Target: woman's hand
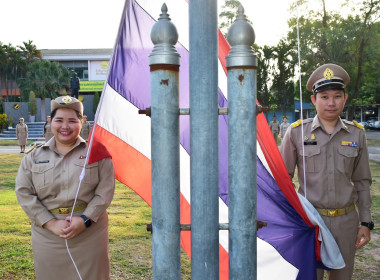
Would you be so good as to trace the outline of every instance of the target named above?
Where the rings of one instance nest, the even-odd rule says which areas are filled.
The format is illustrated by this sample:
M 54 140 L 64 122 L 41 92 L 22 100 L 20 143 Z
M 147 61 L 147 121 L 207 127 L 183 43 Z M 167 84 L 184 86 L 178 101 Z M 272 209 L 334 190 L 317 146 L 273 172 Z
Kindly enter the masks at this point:
M 63 220 L 52 219 L 43 225 L 43 229 L 44 228 L 50 231 L 56 235 L 60 236 L 63 232 L 64 229 L 69 226 L 69 222 L 68 224 L 67 221 Z
M 69 226 L 63 229 L 62 228 L 62 232 L 59 236 L 65 239 L 71 239 L 77 236 L 86 229 L 86 227 L 82 218 L 81 217 L 73 216 L 70 223 L 70 217 L 66 217 L 65 222 L 68 223 Z

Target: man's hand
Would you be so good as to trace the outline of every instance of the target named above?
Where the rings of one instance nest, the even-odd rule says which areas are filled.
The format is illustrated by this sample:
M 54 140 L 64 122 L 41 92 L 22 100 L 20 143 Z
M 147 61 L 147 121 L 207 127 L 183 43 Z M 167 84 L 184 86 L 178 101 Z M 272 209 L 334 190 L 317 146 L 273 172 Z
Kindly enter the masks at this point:
M 70 221 L 70 217 L 66 217 L 66 222 L 70 225 L 62 230 L 62 234 L 59 236 L 65 239 L 71 239 L 77 236 L 86 229 L 86 227 L 82 218 L 80 217 L 73 216 L 71 222 Z
M 46 223 L 42 227 L 50 231 L 56 235 L 60 236 L 63 232 L 64 229 L 69 226 L 69 223 L 68 223 L 64 220 L 51 219 Z
M 356 245 L 356 250 L 360 249 L 361 248 L 367 244 L 371 239 L 370 234 L 370 230 L 368 227 L 364 226 L 360 226 L 357 236 Z

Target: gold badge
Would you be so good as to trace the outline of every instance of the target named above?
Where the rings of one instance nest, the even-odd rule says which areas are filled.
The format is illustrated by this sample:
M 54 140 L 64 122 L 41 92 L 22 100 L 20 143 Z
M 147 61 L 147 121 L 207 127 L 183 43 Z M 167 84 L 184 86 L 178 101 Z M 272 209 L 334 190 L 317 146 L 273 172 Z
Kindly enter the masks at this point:
M 66 104 L 68 104 L 72 102 L 72 98 L 68 96 L 66 96 L 62 98 L 62 102 Z
M 317 139 L 315 138 L 315 134 L 311 134 L 311 135 L 310 139 L 313 140 Z
M 324 74 L 325 79 L 330 80 L 334 77 L 334 75 L 333 71 L 329 68 L 327 66 L 326 71 L 325 69 L 323 76 Z

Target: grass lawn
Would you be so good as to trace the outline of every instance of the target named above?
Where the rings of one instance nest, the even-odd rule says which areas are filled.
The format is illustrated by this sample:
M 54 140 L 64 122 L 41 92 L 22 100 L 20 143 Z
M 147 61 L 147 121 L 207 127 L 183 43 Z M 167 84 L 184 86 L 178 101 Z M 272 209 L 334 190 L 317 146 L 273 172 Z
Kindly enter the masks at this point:
M 111 269 L 112 279 L 152 279 L 152 262 L 151 233 L 146 231 L 146 224 L 151 223 L 151 209 L 140 197 L 123 185 L 117 182 L 114 200 L 109 208 Z M 0 279 L 34 279 L 30 232 L 30 221 L 18 204 L 14 192 L 14 183 L 19 164 L 23 156 L 19 154 L 0 154 L 0 235 Z M 358 251 L 354 275 L 354 280 L 372 279 L 380 279 L 380 246 L 379 229 L 372 232 L 372 241 L 365 248 Z M 380 226 L 380 163 L 371 162 L 371 168 L 373 176 L 372 194 L 373 198 L 373 216 L 376 226 Z M 189 257 L 182 251 L 182 279 L 191 279 L 191 267 Z
M 111 264 L 112 279 L 152 279 L 152 258 L 151 233 L 146 230 L 146 224 L 151 223 L 151 209 L 141 198 L 128 188 L 117 181 L 114 198 L 108 210 L 109 214 L 109 229 Z M 19 164 L 23 156 L 19 154 L 0 154 L 0 224 L 0 279 L 34 279 L 34 273 L 31 244 L 30 229 L 30 221 L 17 202 L 14 190 L 14 184 Z M 182 251 L 182 279 L 190 279 L 190 258 Z

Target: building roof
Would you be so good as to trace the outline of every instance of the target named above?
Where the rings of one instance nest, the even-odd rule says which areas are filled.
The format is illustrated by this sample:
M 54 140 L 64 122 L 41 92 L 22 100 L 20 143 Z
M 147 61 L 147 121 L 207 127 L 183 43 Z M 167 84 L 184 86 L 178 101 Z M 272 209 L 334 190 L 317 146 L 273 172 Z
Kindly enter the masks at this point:
M 41 49 L 42 54 L 42 58 L 53 61 L 76 60 L 110 60 L 112 53 L 112 49 L 105 49 Z

